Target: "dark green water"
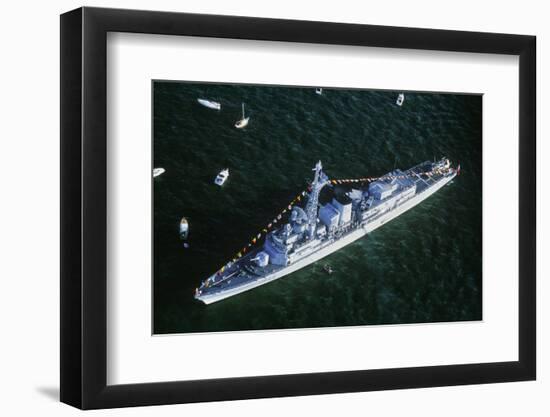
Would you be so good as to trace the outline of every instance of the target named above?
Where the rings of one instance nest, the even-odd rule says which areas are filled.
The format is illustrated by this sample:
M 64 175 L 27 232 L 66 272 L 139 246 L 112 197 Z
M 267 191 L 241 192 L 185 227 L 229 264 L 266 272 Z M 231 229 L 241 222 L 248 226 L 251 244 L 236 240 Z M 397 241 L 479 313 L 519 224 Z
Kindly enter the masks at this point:
M 325 89 L 321 97 L 311 88 L 305 88 L 153 82 L 154 116 L 154 166 L 166 168 L 166 173 L 154 179 L 154 333 L 197 332 L 479 320 L 482 316 L 482 96 L 407 92 L 403 107 L 394 104 L 398 92 Z M 396 167 L 405 169 L 435 157 L 446 156 L 462 165 L 462 173 L 453 182 L 419 205 L 360 240 L 312 265 L 267 285 L 208 306 L 193 300 L 193 292 L 200 282 L 228 261 L 298 193 L 306 187 L 316 160 L 322 160 L 325 171 L 333 179 L 382 175 Z M 189 249 L 184 249 L 178 235 L 179 220 L 185 215 L 190 223 Z M 250 122 L 247 128 L 239 130 L 232 127 L 241 114 L 241 102 L 245 102 Z M 213 178 L 225 167 L 230 168 L 230 178 L 222 188 L 213 185 Z M 221 102 L 221 111 L 207 109 L 195 102 L 200 96 Z M 323 272 L 322 265 L 328 262 L 336 272 L 330 275 Z

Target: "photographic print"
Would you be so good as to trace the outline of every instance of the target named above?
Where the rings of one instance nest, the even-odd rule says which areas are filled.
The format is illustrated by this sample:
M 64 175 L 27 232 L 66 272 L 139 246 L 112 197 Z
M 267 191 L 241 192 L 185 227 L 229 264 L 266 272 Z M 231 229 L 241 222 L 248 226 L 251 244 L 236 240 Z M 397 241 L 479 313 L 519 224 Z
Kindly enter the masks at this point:
M 471 321 L 482 320 L 482 95 L 476 94 L 284 86 L 202 83 L 168 80 L 152 81 L 153 202 L 153 334 L 165 334 Z

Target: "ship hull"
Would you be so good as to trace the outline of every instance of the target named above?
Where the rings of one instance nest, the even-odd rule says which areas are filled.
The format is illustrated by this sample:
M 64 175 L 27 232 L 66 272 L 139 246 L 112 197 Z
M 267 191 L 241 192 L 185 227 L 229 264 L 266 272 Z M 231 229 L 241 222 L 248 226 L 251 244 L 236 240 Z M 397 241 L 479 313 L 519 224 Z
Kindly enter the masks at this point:
M 299 260 L 288 266 L 250 282 L 237 287 L 228 289 L 214 294 L 205 294 L 195 297 L 206 304 L 211 304 L 269 283 L 292 273 L 309 265 L 327 256 L 357 240 L 414 207 L 432 195 L 450 182 L 456 176 L 456 172 L 444 177 L 431 186 L 402 204 L 393 210 L 367 223 L 338 240 Z

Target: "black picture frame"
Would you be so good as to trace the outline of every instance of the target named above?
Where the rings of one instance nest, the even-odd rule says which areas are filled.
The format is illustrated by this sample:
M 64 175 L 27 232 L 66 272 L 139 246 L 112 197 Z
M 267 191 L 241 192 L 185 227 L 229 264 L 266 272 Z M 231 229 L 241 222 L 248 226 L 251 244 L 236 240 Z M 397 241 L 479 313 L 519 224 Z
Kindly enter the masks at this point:
M 95 8 L 84 7 L 61 15 L 61 331 L 61 401 L 79 408 L 88 409 L 336 393 L 532 380 L 536 378 L 536 147 L 536 38 L 532 36 L 454 31 L 241 17 Z M 519 361 L 505 362 L 298 374 L 119 385 L 107 385 L 107 314 L 106 310 L 107 177 L 106 49 L 108 32 L 120 32 L 328 44 L 514 55 L 519 56 L 519 290 Z

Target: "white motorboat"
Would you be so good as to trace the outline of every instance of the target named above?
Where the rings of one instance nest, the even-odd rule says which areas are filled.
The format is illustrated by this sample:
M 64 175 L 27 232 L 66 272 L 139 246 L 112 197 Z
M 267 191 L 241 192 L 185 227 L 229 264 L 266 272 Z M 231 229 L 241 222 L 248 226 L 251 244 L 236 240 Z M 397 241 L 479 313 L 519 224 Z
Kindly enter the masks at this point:
M 235 124 L 235 127 L 239 129 L 243 128 L 247 126 L 249 121 L 249 117 L 245 117 L 244 104 L 243 102 L 242 105 L 242 119 L 238 120 Z
M 320 88 L 316 88 L 315 91 L 315 93 L 318 95 L 322 95 L 323 91 L 323 89 L 319 87 Z
M 153 171 L 153 177 L 157 177 L 165 173 L 165 169 L 163 168 L 154 168 Z
M 229 170 L 227 168 L 223 170 L 217 175 L 217 176 L 214 181 L 218 186 L 222 186 L 228 178 L 229 174 Z
M 179 229 L 180 238 L 183 240 L 187 240 L 189 232 L 189 225 L 188 220 L 184 217 L 183 216 L 180 222 Z
M 402 106 L 403 103 L 405 99 L 405 95 L 402 93 L 400 93 L 397 98 L 396 103 L 398 106 Z
M 218 102 L 217 102 L 210 100 L 199 98 L 198 100 L 197 98 L 198 103 L 205 107 L 212 109 L 219 110 L 221 109 L 221 104 Z

